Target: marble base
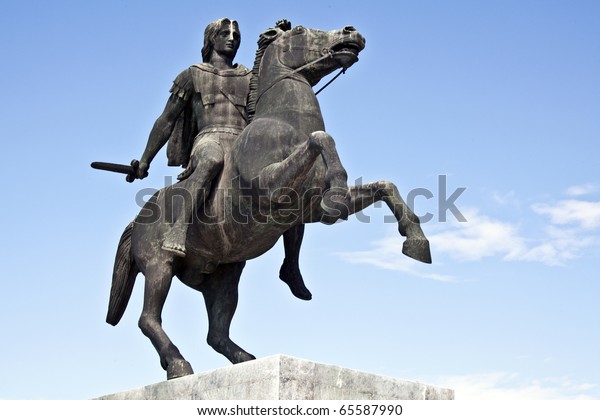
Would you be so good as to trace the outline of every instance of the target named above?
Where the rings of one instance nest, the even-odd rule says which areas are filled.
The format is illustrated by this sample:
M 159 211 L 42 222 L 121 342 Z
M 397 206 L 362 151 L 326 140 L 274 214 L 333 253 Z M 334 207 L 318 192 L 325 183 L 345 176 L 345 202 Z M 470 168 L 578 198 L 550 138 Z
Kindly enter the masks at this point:
M 100 397 L 101 400 L 450 400 L 455 398 L 453 390 L 354 370 L 300 359 L 284 355 L 276 355 L 256 360 L 141 387 Z

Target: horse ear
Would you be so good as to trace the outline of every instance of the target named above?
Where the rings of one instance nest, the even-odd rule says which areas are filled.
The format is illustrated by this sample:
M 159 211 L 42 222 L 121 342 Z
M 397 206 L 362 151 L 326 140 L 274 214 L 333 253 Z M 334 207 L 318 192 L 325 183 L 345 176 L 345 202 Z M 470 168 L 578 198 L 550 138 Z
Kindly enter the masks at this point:
M 290 30 L 292 27 L 292 25 L 290 21 L 286 19 L 282 19 L 276 22 L 276 27 L 280 28 L 281 30 L 286 31 Z
M 264 32 L 260 35 L 258 43 L 259 47 L 270 44 L 273 41 L 280 35 L 284 32 L 281 29 L 277 28 L 271 28 Z

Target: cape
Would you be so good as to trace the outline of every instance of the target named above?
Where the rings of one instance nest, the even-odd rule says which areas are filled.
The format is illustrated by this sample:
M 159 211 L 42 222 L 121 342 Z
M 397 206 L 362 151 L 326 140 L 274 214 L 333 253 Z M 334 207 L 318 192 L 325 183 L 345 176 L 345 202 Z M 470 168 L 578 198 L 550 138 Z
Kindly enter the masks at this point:
M 195 94 L 201 94 L 206 97 L 214 94 L 214 74 L 218 75 L 222 77 L 249 77 L 251 71 L 243 65 L 238 64 L 232 69 L 218 71 L 211 65 L 207 63 L 193 64 L 192 66 L 180 73 L 174 81 L 170 93 L 179 97 L 187 102 L 186 106 L 176 121 L 173 131 L 168 141 L 167 150 L 168 166 L 181 166 L 186 167 L 189 161 L 194 139 L 200 130 L 196 125 L 196 119 L 194 118 L 191 97 Z M 244 98 L 244 105 L 246 102 L 246 98 Z

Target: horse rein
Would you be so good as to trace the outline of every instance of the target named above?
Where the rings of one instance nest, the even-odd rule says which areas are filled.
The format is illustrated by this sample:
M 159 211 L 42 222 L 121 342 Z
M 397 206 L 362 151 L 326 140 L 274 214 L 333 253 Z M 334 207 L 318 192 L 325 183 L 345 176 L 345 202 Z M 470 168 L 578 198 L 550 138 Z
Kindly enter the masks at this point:
M 341 74 L 345 74 L 346 68 L 342 68 L 333 78 L 322 87 L 315 93 L 315 97 L 317 95 L 337 79 Z

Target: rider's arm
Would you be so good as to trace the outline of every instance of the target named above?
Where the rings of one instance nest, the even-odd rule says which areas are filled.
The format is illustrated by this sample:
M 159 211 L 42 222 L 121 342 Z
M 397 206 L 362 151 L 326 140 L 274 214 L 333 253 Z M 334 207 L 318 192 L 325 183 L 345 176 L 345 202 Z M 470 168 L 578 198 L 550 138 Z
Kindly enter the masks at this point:
M 172 94 L 169 98 L 164 110 L 154 124 L 149 136 L 148 142 L 139 164 L 137 177 L 141 179 L 147 176 L 147 172 L 151 162 L 158 152 L 167 142 L 172 132 L 178 117 L 185 108 L 186 101 L 176 94 Z
M 193 84 L 192 77 L 189 68 L 179 74 L 174 81 L 170 90 L 171 94 L 163 112 L 156 121 L 150 133 L 146 148 L 140 161 L 137 173 L 137 178 L 143 178 L 147 176 L 147 171 L 153 159 L 161 148 L 166 144 L 171 134 L 180 115 L 185 108 L 193 93 Z

